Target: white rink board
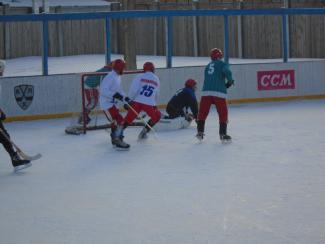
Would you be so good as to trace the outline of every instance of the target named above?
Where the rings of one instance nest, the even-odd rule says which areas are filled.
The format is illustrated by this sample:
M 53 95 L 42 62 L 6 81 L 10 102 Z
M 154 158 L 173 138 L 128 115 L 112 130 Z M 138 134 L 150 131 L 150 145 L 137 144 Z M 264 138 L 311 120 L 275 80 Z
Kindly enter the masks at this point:
M 229 99 L 242 99 L 287 97 L 315 95 L 325 95 L 325 60 L 316 61 L 307 61 L 284 63 L 235 64 L 230 66 L 235 82 L 235 86 L 229 90 Z M 81 111 L 80 80 L 81 74 L 64 75 L 36 76 L 26 77 L 0 78 L 1 91 L 0 98 L 0 104 L 6 112 L 8 116 L 39 115 L 47 115 Z M 185 67 L 166 69 L 157 69 L 156 74 L 161 78 L 161 88 L 159 100 L 159 105 L 165 105 L 175 92 L 184 86 L 184 82 L 189 78 L 197 79 L 198 85 L 197 97 L 200 98 L 200 92 L 203 83 L 204 67 Z M 278 71 L 281 70 L 293 70 L 295 78 L 295 89 L 257 90 L 257 72 L 262 71 Z M 14 91 L 14 86 L 23 85 L 32 85 L 34 88 L 34 94 L 32 102 L 28 108 L 24 110 L 19 106 L 15 98 Z M 127 92 L 131 81 L 134 75 L 125 75 L 122 77 L 124 90 Z
M 71 74 L 69 75 L 34 76 L 23 77 L 3 78 L 0 79 L 1 88 L 0 101 L 1 106 L 5 111 L 9 117 L 12 116 L 35 115 L 42 115 L 63 113 L 80 110 L 81 106 L 80 87 L 80 74 Z M 29 107 L 25 110 L 19 106 L 15 98 L 15 93 L 14 91 L 15 87 L 20 85 L 29 85 L 33 86 L 34 94 L 33 99 Z
M 302 62 L 283 63 L 263 64 L 255 64 L 233 65 L 231 67 L 235 81 L 236 81 L 235 88 L 229 90 L 229 99 L 239 99 L 258 98 L 279 97 L 316 95 L 325 94 L 325 61 L 304 61 Z M 264 91 L 259 91 L 257 88 L 257 71 L 268 71 L 270 70 L 294 70 L 295 74 L 295 89 L 272 90 Z

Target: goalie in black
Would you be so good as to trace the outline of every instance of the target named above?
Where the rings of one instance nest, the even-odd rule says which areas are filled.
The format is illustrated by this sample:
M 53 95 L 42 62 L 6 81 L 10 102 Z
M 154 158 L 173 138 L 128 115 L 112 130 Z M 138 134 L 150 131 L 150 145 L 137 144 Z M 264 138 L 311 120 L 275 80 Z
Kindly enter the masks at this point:
M 185 117 L 186 120 L 190 122 L 194 119 L 196 120 L 197 119 L 198 109 L 198 105 L 195 93 L 197 85 L 197 82 L 193 79 L 188 79 L 185 83 L 185 87 L 177 91 L 175 95 L 170 100 L 167 105 L 166 111 L 168 115 L 167 119 L 173 119 L 179 117 Z M 188 109 L 190 109 L 191 113 L 188 112 Z
M 2 121 L 6 119 L 6 115 L 0 108 L 0 141 L 3 146 L 10 156 L 12 163 L 13 166 L 15 171 L 18 171 L 31 166 L 32 165 L 30 161 L 25 159 L 22 159 L 17 152 L 18 151 L 15 151 L 12 144 L 10 140 L 10 136 L 6 129 L 4 127 Z

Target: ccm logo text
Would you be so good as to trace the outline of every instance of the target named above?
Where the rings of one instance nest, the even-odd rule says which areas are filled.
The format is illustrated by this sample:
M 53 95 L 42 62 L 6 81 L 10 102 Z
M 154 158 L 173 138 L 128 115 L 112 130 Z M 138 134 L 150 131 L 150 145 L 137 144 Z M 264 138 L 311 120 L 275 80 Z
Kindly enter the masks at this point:
M 269 90 L 288 89 L 295 89 L 295 77 L 294 70 L 280 70 L 276 71 L 257 71 L 258 90 Z

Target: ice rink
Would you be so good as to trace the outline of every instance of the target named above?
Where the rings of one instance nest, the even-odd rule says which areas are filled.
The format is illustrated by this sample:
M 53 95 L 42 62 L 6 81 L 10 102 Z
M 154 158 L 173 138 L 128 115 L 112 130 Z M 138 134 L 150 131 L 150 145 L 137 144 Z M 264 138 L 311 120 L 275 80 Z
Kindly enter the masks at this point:
M 59 244 L 63 243 L 76 244 L 102 243 L 117 244 L 206 244 L 214 243 L 241 244 L 295 243 L 314 244 L 325 243 L 325 100 L 310 100 L 270 103 L 235 105 L 229 106 L 229 133 L 233 138 L 233 144 L 223 145 L 219 142 L 216 112 L 212 110 L 206 123 L 206 137 L 202 143 L 197 142 L 195 124 L 187 129 L 157 133 L 156 138 L 152 133 L 146 141 L 138 142 L 137 138 L 140 128 L 127 128 L 125 141 L 132 145 L 129 151 L 116 151 L 110 144 L 109 134 L 105 130 L 92 132 L 78 136 L 65 135 L 64 130 L 70 120 L 64 119 L 9 123 L 5 125 L 13 140 L 28 154 L 43 153 L 42 159 L 33 162 L 33 166 L 20 173 L 14 173 L 7 154 L 1 146 L 0 151 L 0 244 Z

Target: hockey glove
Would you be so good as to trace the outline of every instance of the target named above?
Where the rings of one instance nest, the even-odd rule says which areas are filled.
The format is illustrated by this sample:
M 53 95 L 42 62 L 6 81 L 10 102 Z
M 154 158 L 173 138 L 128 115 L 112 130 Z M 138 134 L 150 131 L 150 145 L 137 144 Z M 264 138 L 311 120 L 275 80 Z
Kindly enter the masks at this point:
M 191 122 L 193 120 L 194 116 L 192 114 L 188 113 L 186 113 L 185 116 L 185 120 L 188 120 L 186 121 Z
M 113 96 L 113 98 L 121 101 L 123 100 L 123 97 L 120 93 L 116 92 Z
M 228 89 L 229 88 L 233 85 L 234 85 L 234 80 L 229 80 L 226 84 L 226 88 Z
M 130 104 L 132 101 L 129 97 L 125 97 L 124 99 L 125 103 L 126 103 Z
M 0 119 L 1 121 L 6 119 L 6 115 L 0 108 Z
M 128 110 L 130 107 L 132 103 L 132 101 L 129 97 L 125 97 L 124 100 L 125 104 L 123 106 L 125 110 Z

